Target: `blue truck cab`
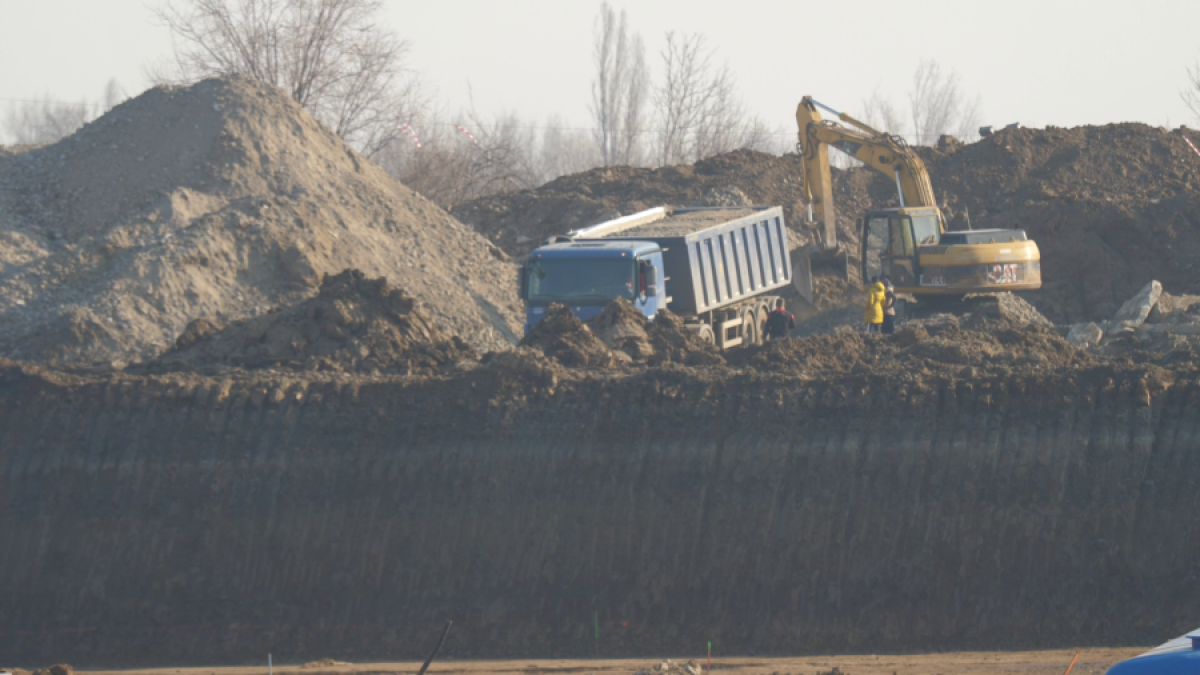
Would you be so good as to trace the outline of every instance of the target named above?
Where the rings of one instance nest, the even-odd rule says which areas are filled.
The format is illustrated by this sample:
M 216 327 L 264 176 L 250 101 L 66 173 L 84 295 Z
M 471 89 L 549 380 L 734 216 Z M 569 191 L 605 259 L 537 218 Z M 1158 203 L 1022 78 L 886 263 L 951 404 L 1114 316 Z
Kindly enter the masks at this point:
M 522 295 L 526 303 L 525 333 L 542 319 L 550 303 L 560 303 L 569 307 L 582 320 L 592 319 L 617 297 L 627 299 L 648 318 L 652 319 L 666 304 L 661 281 L 663 277 L 663 250 L 656 242 L 632 241 L 581 240 L 547 244 L 534 251 L 522 271 Z

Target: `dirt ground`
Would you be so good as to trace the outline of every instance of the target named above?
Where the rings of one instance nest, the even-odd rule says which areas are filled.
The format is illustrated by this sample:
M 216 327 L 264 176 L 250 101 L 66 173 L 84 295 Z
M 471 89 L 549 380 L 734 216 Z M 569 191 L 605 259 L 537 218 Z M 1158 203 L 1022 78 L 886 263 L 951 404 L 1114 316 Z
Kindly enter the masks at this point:
M 824 675 L 836 668 L 843 675 L 1059 675 L 1065 672 L 1075 653 L 1072 649 L 1022 652 L 956 652 L 939 654 L 824 656 L 768 658 L 744 657 L 713 658 L 711 671 L 733 675 Z M 604 660 L 436 661 L 427 672 L 436 675 L 476 675 L 512 673 L 551 675 L 573 673 L 624 675 L 661 666 L 661 661 L 642 659 Z M 417 673 L 420 662 L 394 662 L 317 666 L 278 666 L 273 670 L 280 675 L 384 675 Z M 254 667 L 200 667 L 105 671 L 78 671 L 82 675 L 267 675 L 266 665 Z M 1083 649 L 1072 673 L 1079 675 L 1101 675 L 1115 663 L 1145 651 L 1147 648 Z M 688 658 L 672 658 L 676 664 L 688 664 Z M 704 665 L 703 658 L 694 658 L 689 661 L 699 666 Z

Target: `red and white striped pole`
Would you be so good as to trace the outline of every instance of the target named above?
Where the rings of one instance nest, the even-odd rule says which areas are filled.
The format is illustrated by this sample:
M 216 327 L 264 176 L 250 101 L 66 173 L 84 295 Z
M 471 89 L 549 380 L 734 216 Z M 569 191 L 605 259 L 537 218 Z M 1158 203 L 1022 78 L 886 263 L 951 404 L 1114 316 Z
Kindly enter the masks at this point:
M 397 126 L 397 128 L 408 136 L 414 143 L 418 151 L 422 149 L 422 145 L 417 134 L 410 124 L 405 123 Z
M 455 129 L 460 132 L 466 135 L 474 144 L 478 145 L 478 142 L 471 132 L 467 129 L 460 125 L 455 125 Z
M 1198 155 L 1200 155 L 1200 151 L 1190 140 L 1186 135 L 1186 134 L 1181 131 L 1181 135 L 1194 152 Z

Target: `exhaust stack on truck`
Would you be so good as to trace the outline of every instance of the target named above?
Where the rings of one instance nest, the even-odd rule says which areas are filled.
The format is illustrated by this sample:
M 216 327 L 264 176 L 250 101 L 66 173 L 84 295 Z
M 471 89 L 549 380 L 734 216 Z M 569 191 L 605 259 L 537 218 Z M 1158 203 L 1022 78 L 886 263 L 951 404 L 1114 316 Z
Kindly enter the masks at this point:
M 722 349 L 761 342 L 767 314 L 780 298 L 770 293 L 793 283 L 783 214 L 781 207 L 752 206 L 744 207 L 655 208 L 554 237 L 532 252 L 521 270 L 521 295 L 526 305 L 526 332 L 542 318 L 551 303 L 565 304 L 582 320 L 589 320 L 616 298 L 625 298 L 651 320 L 664 308 L 682 317 L 701 337 Z

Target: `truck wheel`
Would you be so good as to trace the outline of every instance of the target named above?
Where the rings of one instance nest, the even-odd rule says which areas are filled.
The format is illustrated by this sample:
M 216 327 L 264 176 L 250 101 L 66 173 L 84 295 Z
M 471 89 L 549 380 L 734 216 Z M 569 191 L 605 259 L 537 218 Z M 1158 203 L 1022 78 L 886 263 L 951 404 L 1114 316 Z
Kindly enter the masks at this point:
M 705 343 L 715 346 L 715 337 L 711 327 L 706 324 L 701 324 L 697 330 L 697 336 Z
M 758 315 L 754 309 L 750 308 L 745 311 L 742 316 L 743 322 L 743 346 L 756 346 L 761 344 L 761 332 L 757 321 Z

